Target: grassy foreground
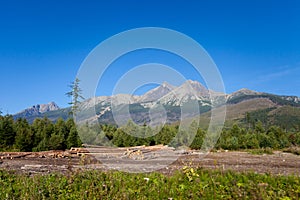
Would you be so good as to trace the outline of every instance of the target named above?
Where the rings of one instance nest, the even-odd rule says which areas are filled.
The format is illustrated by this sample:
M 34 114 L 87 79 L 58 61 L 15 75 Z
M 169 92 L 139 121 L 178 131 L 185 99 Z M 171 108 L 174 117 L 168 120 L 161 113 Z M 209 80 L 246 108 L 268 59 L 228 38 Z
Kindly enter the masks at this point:
M 264 175 L 252 173 L 239 173 L 230 171 L 224 172 L 212 170 L 197 169 L 187 167 L 171 176 L 166 176 L 160 173 L 140 174 L 132 174 L 121 172 L 108 172 L 92 171 L 78 172 L 67 176 L 59 174 L 41 175 L 30 176 L 25 174 L 15 174 L 12 172 L 0 171 L 0 199 L 101 199 L 287 199 L 300 199 L 300 177 L 294 176 L 276 176 L 268 174 Z

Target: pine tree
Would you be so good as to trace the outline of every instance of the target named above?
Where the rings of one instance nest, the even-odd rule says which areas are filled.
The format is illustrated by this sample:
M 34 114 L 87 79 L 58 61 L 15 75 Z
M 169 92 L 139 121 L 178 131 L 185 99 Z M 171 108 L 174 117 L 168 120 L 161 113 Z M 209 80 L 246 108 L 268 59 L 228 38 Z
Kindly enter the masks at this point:
M 26 119 L 21 119 L 21 118 L 17 120 L 15 127 L 16 127 L 16 131 L 15 144 L 17 148 L 21 151 L 32 151 L 34 139 L 34 135 L 32 130 Z
M 16 134 L 14 128 L 14 121 L 12 116 L 10 115 L 3 116 L 5 117 L 0 116 L 1 117 L 0 124 L 0 148 L 7 148 L 11 147 L 14 143 L 15 142 L 15 138 Z
M 69 131 L 67 126 L 65 122 L 62 118 L 60 118 L 56 121 L 55 126 L 55 131 L 54 131 L 57 136 L 60 136 L 58 137 L 54 136 L 57 138 L 55 139 L 60 138 L 62 140 L 61 147 L 59 148 L 64 149 L 68 148 L 67 147 L 67 143 L 66 141 L 68 137 Z M 50 136 L 53 137 L 53 136 L 54 135 Z
M 56 134 L 52 134 L 49 140 L 49 142 L 48 146 L 49 150 L 62 150 L 66 149 L 64 147 L 64 139 L 63 135 Z
M 75 147 L 80 147 L 81 145 L 81 141 L 79 137 L 78 133 L 75 127 L 72 127 L 70 131 L 69 135 L 67 139 L 68 148 Z
M 71 89 L 71 91 L 66 93 L 66 94 L 68 97 L 72 97 L 72 101 L 69 104 L 72 106 L 70 114 L 76 115 L 77 112 L 79 108 L 80 100 L 84 100 L 84 97 L 82 95 L 82 91 L 80 87 L 79 86 L 80 81 L 77 77 L 74 82 L 72 82 L 69 86 Z

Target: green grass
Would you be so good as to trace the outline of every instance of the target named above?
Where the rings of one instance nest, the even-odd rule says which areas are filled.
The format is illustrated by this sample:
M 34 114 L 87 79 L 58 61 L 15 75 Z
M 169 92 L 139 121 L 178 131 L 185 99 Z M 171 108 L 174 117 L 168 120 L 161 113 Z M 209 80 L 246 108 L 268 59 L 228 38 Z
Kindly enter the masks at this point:
M 0 199 L 101 199 L 192 199 L 300 199 L 300 177 L 294 176 L 275 176 L 268 174 L 240 173 L 229 171 L 225 172 L 212 170 L 195 169 L 187 167 L 171 176 L 166 176 L 160 173 L 138 174 L 132 174 L 121 172 L 112 172 L 88 171 L 75 173 L 67 176 L 59 174 L 41 175 L 37 175 L 31 176 L 23 174 L 15 174 L 12 172 L 0 171 Z
M 266 147 L 268 148 L 255 149 L 251 149 L 246 151 L 254 155 L 258 155 L 269 154 L 273 154 L 273 152 L 272 148 Z

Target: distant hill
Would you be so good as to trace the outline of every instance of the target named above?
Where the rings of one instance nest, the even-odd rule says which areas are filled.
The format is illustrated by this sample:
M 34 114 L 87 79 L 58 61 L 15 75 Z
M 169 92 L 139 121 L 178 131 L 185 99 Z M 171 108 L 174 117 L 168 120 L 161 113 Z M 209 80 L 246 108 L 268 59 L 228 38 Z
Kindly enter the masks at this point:
M 264 93 L 260 93 L 253 91 L 251 95 L 248 90 L 243 89 L 242 91 L 239 91 L 232 94 L 228 95 L 226 106 L 226 118 L 227 124 L 231 125 L 234 123 L 244 124 L 245 126 L 251 124 L 252 127 L 256 122 L 261 121 L 265 127 L 275 125 L 279 126 L 285 129 L 296 129 L 300 130 L 300 107 L 299 98 L 294 96 L 281 96 L 272 94 Z M 210 117 L 211 113 L 207 112 L 200 117 L 204 120 Z
M 86 100 L 80 104 L 80 108 L 81 112 L 76 116 L 77 120 L 83 123 L 96 123 L 94 122 L 113 124 L 125 124 L 130 118 L 138 124 L 145 124 L 156 125 L 165 121 L 168 123 L 173 123 L 181 120 L 181 117 L 186 118 L 198 117 L 199 113 L 195 107 L 197 104 L 201 115 L 202 121 L 208 122 L 210 118 L 210 111 L 214 105 L 217 110 L 226 105 L 227 111 L 226 120 L 230 123 L 241 123 L 248 124 L 249 120 L 262 122 L 269 125 L 273 124 L 288 128 L 292 128 L 296 126 L 300 126 L 300 98 L 295 96 L 283 96 L 254 91 L 246 89 L 242 89 L 231 94 L 226 94 L 210 91 L 197 81 L 188 80 L 180 86 L 176 87 L 166 82 L 140 96 L 134 96 L 127 94 L 119 94 L 112 96 L 103 96 L 91 98 Z M 52 103 L 37 105 L 24 110 L 14 115 L 14 118 L 24 117 L 31 122 L 38 117 L 47 117 L 54 121 L 61 117 L 64 119 L 69 118 L 70 108 L 59 108 L 53 101 Z M 183 106 L 185 111 L 183 116 L 181 116 Z

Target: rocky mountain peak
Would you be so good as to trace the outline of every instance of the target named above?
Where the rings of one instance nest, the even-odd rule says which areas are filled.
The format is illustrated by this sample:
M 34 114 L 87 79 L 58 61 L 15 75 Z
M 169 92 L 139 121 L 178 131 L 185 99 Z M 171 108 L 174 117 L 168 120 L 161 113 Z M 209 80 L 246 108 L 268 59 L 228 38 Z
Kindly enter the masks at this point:
M 172 85 L 165 81 L 158 87 L 162 87 L 172 89 L 176 88 L 176 87 Z
M 141 97 L 139 101 L 142 102 L 156 101 L 170 92 L 176 88 L 176 87 L 166 82 L 163 82 L 162 84 L 155 88 L 147 92 L 143 95 Z
M 58 105 L 54 102 L 51 102 L 47 104 L 41 104 L 33 105 L 33 106 L 22 111 L 16 114 L 15 116 L 17 116 L 16 118 L 20 117 L 33 116 L 41 114 L 46 112 L 53 111 L 60 109 Z
M 203 85 L 196 81 L 188 80 L 185 82 L 180 86 L 174 89 L 166 95 L 161 98 L 160 101 L 163 104 L 174 105 L 178 106 L 182 104 L 191 100 L 198 100 L 205 99 L 209 97 L 209 92 Z
M 55 102 L 51 102 L 47 104 L 43 104 L 37 105 L 39 108 L 39 112 L 42 113 L 50 111 L 58 110 L 59 108 L 59 107 Z
M 184 84 L 180 86 L 181 90 L 180 92 L 184 93 L 191 94 L 198 96 L 198 97 L 203 96 L 208 96 L 209 94 L 209 92 L 207 88 L 202 85 L 202 84 L 197 81 L 187 80 Z

